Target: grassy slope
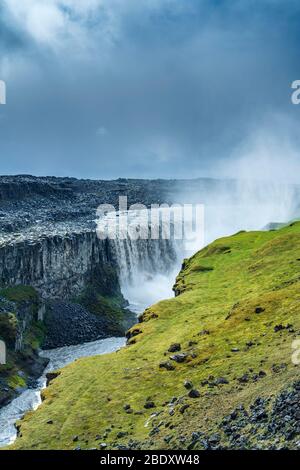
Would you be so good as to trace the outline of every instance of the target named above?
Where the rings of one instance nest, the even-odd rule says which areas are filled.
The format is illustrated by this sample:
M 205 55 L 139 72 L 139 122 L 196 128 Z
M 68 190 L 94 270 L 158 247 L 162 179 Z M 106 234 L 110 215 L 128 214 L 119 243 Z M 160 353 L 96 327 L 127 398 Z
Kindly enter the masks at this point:
M 300 331 L 299 305 L 300 301 L 300 222 L 277 231 L 244 233 L 218 240 L 184 263 L 184 267 L 177 280 L 177 289 L 182 293 L 175 298 L 158 303 L 144 313 L 143 322 L 136 326 L 142 332 L 130 340 L 133 344 L 116 353 L 100 357 L 82 359 L 67 367 L 45 392 L 45 402 L 36 412 L 28 414 L 21 424 L 21 436 L 13 448 L 86 448 L 96 447 L 99 443 L 97 435 L 110 446 L 128 443 L 129 439 L 144 441 L 140 446 L 156 448 L 185 448 L 183 437 L 199 430 L 214 430 L 220 418 L 238 404 L 249 405 L 256 397 L 273 395 L 297 377 L 299 369 L 291 363 L 291 343 Z M 159 363 L 169 359 L 168 347 L 178 341 L 189 356 L 184 364 L 175 364 L 176 371 L 160 370 Z M 254 372 L 264 371 L 267 375 L 259 380 L 242 385 L 237 379 L 250 369 Z M 177 405 L 174 415 L 170 416 L 168 402 L 175 396 L 191 406 L 182 415 Z M 211 376 L 228 378 L 229 384 L 211 388 L 199 384 Z M 185 379 L 190 379 L 202 395 L 197 399 L 188 398 L 183 384 Z M 153 423 L 146 424 L 153 411 L 162 413 L 152 421 L 162 422 L 159 433 L 149 436 Z M 276 324 L 293 325 L 293 329 L 274 332 Z M 144 409 L 145 400 L 150 397 L 156 405 L 155 409 Z M 124 404 L 130 404 L 135 413 L 127 414 L 123 408 Z M 274 366 L 283 363 L 287 365 L 278 372 Z M 126 437 L 116 438 L 120 431 L 129 433 Z M 163 440 L 166 436 L 171 437 L 170 445 Z M 265 310 L 261 313 L 254 312 L 258 306 Z M 75 435 L 79 436 L 79 442 L 72 442 Z M 210 334 L 198 334 L 204 330 L 209 330 Z M 250 348 L 245 344 L 249 342 L 255 343 Z M 238 348 L 239 352 L 232 352 L 232 348 Z M 47 424 L 50 419 L 54 424 Z

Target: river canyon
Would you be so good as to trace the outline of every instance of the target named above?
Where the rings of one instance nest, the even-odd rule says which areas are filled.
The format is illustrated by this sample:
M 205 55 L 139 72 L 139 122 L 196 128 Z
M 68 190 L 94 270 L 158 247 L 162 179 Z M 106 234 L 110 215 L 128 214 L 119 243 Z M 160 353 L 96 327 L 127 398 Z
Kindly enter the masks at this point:
M 274 222 L 274 227 L 295 217 L 299 212 L 300 190 L 295 186 L 283 187 L 265 184 L 242 186 L 236 181 L 201 180 L 185 181 L 142 180 L 82 181 L 69 178 L 40 178 L 20 176 L 21 177 L 0 177 L 0 274 L 2 307 L 1 316 L 14 310 L 17 325 L 14 340 L 10 344 L 12 362 L 16 359 L 14 354 L 27 350 L 26 337 L 33 323 L 38 322 L 43 325 L 43 341 L 38 345 L 39 357 L 50 361 L 40 377 L 22 369 L 16 370 L 17 377 L 26 377 L 19 386 L 5 380 L 6 370 L 0 385 L 3 390 L 0 414 L 0 447 L 13 442 L 17 435 L 15 424 L 28 410 L 35 409 L 41 404 L 40 391 L 46 386 L 46 374 L 60 368 L 81 357 L 109 353 L 125 345 L 125 330 L 135 323 L 146 307 L 172 295 L 172 287 L 184 258 L 216 238 L 244 229 L 260 229 Z M 206 210 L 203 244 L 195 244 L 186 251 L 182 240 L 148 238 L 133 241 L 130 237 L 101 238 L 97 232 L 96 210 L 100 204 L 113 204 L 117 208 L 119 196 L 125 194 L 131 204 L 142 203 L 149 208 L 153 204 L 203 204 Z M 31 310 L 31 301 L 4 294 L 15 286 L 29 286 L 36 291 L 35 310 Z

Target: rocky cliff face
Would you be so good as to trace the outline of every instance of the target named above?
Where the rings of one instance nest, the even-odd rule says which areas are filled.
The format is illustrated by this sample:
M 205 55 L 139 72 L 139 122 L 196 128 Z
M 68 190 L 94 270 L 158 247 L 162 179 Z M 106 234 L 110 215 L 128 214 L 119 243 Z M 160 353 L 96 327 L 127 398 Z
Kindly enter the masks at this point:
M 85 229 L 81 231 L 69 233 L 58 232 L 56 235 L 46 234 L 37 238 L 10 239 L 0 243 L 0 282 L 1 286 L 18 285 L 29 285 L 34 287 L 44 299 L 70 299 L 79 295 L 82 291 L 92 280 L 96 272 L 104 288 L 110 280 L 107 275 L 107 266 L 111 267 L 122 280 L 130 280 L 133 274 L 140 268 L 151 273 L 157 271 L 164 272 L 173 265 L 176 260 L 176 247 L 172 240 L 138 240 L 134 242 L 130 240 L 102 240 L 97 237 L 96 231 Z M 118 278 L 115 278 L 115 289 L 119 290 Z
M 42 225 L 34 229 L 24 230 L 22 234 L 6 234 L 0 243 L 0 287 L 17 286 L 30 286 L 35 288 L 44 303 L 39 310 L 37 319 L 45 321 L 47 333 L 42 347 L 53 348 L 81 343 L 111 336 L 122 336 L 135 320 L 134 315 L 126 309 L 127 305 L 122 295 L 120 286 L 121 282 L 131 281 L 139 276 L 139 268 L 145 272 L 163 272 L 174 265 L 176 258 L 176 252 L 171 240 L 139 240 L 133 244 L 130 240 L 99 239 L 95 229 L 87 228 L 83 223 L 73 223 L 69 224 L 54 224 L 52 228 Z M 23 334 L 20 330 L 18 348 L 22 350 Z
M 39 357 L 37 350 L 44 338 L 44 329 L 41 323 L 37 321 L 39 309 L 41 304 L 37 293 L 32 287 L 18 286 L 4 289 L 0 289 L 0 340 L 4 341 L 6 346 L 6 363 L 0 366 L 0 407 L 6 404 L 26 387 L 32 384 L 41 375 L 44 368 L 47 363 L 44 359 Z
M 75 296 L 83 289 L 95 267 L 100 267 L 110 262 L 107 243 L 98 239 L 95 232 L 85 231 L 77 233 L 52 235 L 41 237 L 35 240 L 24 240 L 2 244 L 0 248 L 0 281 L 2 285 L 13 285 L 22 284 L 34 286 L 44 298 L 69 298 Z
M 103 285 L 106 281 L 106 272 L 105 267 L 109 265 L 120 271 L 119 254 L 115 252 L 120 247 L 97 238 L 95 225 L 96 211 L 99 204 L 113 204 L 117 209 L 119 195 L 127 195 L 129 204 L 141 202 L 147 205 L 167 201 L 172 182 L 128 180 L 104 181 L 87 181 L 70 178 L 43 178 L 22 175 L 0 177 L 0 286 L 25 284 L 34 286 L 44 298 L 63 299 L 77 296 L 88 283 L 95 269 L 99 272 L 103 272 Z M 131 248 L 125 244 L 121 251 L 124 256 L 123 262 L 127 263 Z M 153 252 L 152 247 L 143 247 L 141 258 Z

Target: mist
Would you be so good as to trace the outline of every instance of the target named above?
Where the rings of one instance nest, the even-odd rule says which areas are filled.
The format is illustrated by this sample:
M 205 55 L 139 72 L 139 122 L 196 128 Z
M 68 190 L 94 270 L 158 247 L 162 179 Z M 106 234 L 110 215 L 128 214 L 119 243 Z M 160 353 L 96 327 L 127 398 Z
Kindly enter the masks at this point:
M 204 243 L 197 245 L 197 241 L 188 251 L 183 250 L 178 253 L 179 262 L 184 258 L 190 256 L 208 244 L 219 238 L 229 236 L 241 231 L 265 230 L 285 224 L 300 217 L 300 183 L 300 160 L 297 145 L 297 135 L 295 127 L 281 117 L 263 129 L 254 129 L 252 134 L 237 148 L 227 160 L 214 167 L 212 174 L 218 178 L 205 185 L 205 190 L 203 190 L 203 179 L 193 185 L 188 182 L 188 188 L 179 190 L 175 199 L 182 204 L 204 204 Z M 140 295 L 145 295 L 144 300 L 150 299 L 155 301 L 171 296 L 171 290 L 178 272 L 173 271 L 169 275 L 152 277 L 150 284 L 145 283 L 145 289 Z

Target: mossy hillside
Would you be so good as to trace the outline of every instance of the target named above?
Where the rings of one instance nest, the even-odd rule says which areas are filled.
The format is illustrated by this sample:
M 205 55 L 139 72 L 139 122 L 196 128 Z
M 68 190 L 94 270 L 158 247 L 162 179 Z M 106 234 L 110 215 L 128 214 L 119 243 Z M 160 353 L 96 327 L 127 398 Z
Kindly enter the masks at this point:
M 27 348 L 35 350 L 39 348 L 43 340 L 45 332 L 42 322 L 38 322 L 38 310 L 40 306 L 40 300 L 39 295 L 35 289 L 30 286 L 19 285 L 17 286 L 12 286 L 0 289 L 0 296 L 1 297 L 16 305 L 13 312 L 7 312 L 8 323 L 10 327 L 11 338 L 6 338 L 4 330 L 0 327 L 0 336 L 2 335 L 4 340 L 11 340 L 15 341 L 18 323 L 17 313 L 23 310 L 25 314 L 29 314 L 31 317 L 30 326 L 24 331 L 24 343 L 23 352 Z M 22 312 L 18 321 L 23 321 Z
M 31 302 L 33 309 L 37 307 L 39 299 L 38 294 L 34 288 L 30 286 L 20 285 L 12 286 L 8 287 L 0 288 L 0 296 L 5 298 L 9 301 L 17 303 L 19 305 L 25 302 Z
M 65 368 L 44 393 L 44 403 L 36 412 L 28 414 L 21 423 L 21 436 L 13 447 L 17 449 L 72 448 L 79 446 L 84 449 L 98 447 L 99 440 L 114 448 L 118 445 L 127 445 L 130 440 L 137 441 L 137 446 L 147 448 L 186 448 L 194 431 L 215 432 L 221 419 L 237 405 L 243 404 L 246 408 L 259 396 L 272 397 L 299 376 L 299 368 L 291 362 L 292 342 L 300 333 L 299 303 L 300 299 L 300 222 L 277 231 L 241 233 L 218 240 L 184 262 L 183 268 L 176 281 L 176 297 L 159 303 L 146 310 L 139 324 L 134 326 L 129 333 L 129 346 L 116 353 L 99 357 L 82 359 Z M 187 355 L 184 363 L 176 363 L 168 357 L 175 353 L 168 352 L 171 343 L 180 343 L 181 349 Z M 199 398 L 190 398 L 184 386 L 185 379 L 191 381 L 200 394 Z M 174 371 L 159 366 L 164 362 L 172 363 Z M 225 378 L 228 383 L 217 383 L 219 378 Z M 247 374 L 249 378 L 245 383 L 240 379 Z M 155 408 L 144 408 L 153 401 Z M 123 408 L 129 404 L 131 412 Z M 78 442 L 73 442 L 74 436 L 78 436 Z M 182 405 L 189 405 L 183 412 Z M 172 406 L 173 397 L 178 398 Z
M 117 272 L 113 266 L 107 265 L 93 271 L 83 291 L 74 301 L 87 309 L 91 313 L 102 318 L 105 322 L 106 326 L 106 333 L 110 335 L 120 336 L 124 335 L 126 329 L 133 324 L 134 318 L 126 308 L 127 304 L 121 292 Z M 127 322 L 129 319 L 129 325 Z
M 0 317 L 0 339 L 5 341 L 7 349 L 7 361 L 5 365 L 0 365 L 0 405 L 7 403 L 10 399 L 14 397 L 16 391 L 26 386 L 28 380 L 31 375 L 38 375 L 41 368 L 34 372 L 35 363 L 39 362 L 36 351 L 42 342 L 44 337 L 44 332 L 43 325 L 37 321 L 37 315 L 39 304 L 39 296 L 31 286 L 19 286 L 0 288 L 0 304 L 1 308 Z M 16 341 L 20 328 L 20 323 L 22 324 L 25 319 L 28 324 L 23 334 L 23 339 L 22 350 L 15 351 Z

